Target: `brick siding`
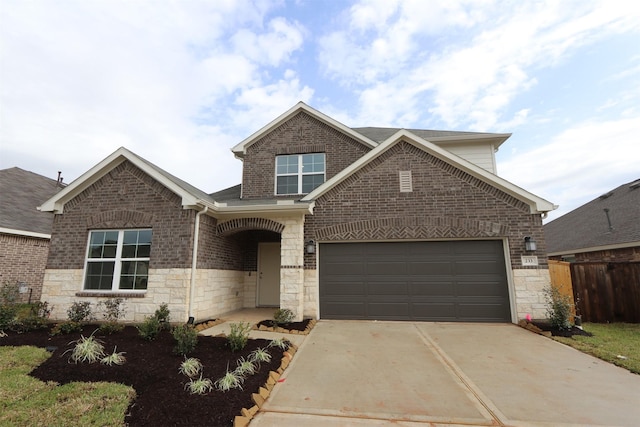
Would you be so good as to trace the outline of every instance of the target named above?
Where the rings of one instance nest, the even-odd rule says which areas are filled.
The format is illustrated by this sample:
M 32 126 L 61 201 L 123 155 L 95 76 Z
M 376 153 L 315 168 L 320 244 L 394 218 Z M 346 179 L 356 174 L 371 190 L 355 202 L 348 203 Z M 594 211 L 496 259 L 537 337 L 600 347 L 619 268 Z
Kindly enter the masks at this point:
M 545 245 L 540 214 L 530 214 L 528 205 L 408 143 L 403 142 L 394 146 L 315 201 L 314 215 L 307 216 L 305 224 L 305 239 L 324 241 L 377 240 L 412 240 L 470 238 L 508 238 L 512 267 L 520 269 L 520 255 L 538 255 L 541 268 L 546 268 Z M 413 191 L 401 193 L 399 189 L 399 170 L 411 170 L 413 179 Z M 535 253 L 524 253 L 524 236 L 532 236 L 539 247 Z M 305 255 L 305 268 L 315 268 L 315 255 Z
M 242 197 L 245 199 L 274 198 L 275 166 L 275 156 L 285 154 L 318 153 L 325 153 L 326 169 L 326 179 L 329 179 L 347 167 L 368 152 L 370 148 L 348 137 L 305 113 L 301 112 L 269 133 L 249 147 L 243 161 Z M 284 198 L 290 198 L 293 196 L 278 196 Z
M 116 167 L 73 199 L 65 204 L 64 213 L 54 216 L 50 255 L 47 264 L 47 269 L 83 269 L 86 254 L 89 230 L 98 229 L 151 228 L 153 232 L 150 261 L 150 268 L 181 268 L 190 267 L 191 260 L 193 227 L 195 212 L 191 210 L 184 210 L 181 205 L 181 199 L 130 162 L 126 161 Z
M 32 290 L 31 295 L 31 301 L 39 301 L 41 295 L 45 269 L 49 247 L 49 240 L 38 238 L 4 234 L 0 234 L 0 285 L 9 284 L 14 284 L 24 282 Z M 30 293 L 20 295 L 20 302 L 28 302 Z

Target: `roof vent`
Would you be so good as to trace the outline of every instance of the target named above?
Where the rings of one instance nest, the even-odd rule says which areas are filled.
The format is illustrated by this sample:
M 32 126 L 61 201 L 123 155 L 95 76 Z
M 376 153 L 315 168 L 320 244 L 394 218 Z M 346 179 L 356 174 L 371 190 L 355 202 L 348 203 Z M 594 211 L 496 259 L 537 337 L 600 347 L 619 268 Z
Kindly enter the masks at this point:
M 632 189 L 632 190 L 640 187 L 640 179 L 633 182 L 629 185 L 629 188 Z
M 399 171 L 400 192 L 412 192 L 412 175 L 411 171 Z
M 608 198 L 613 195 L 613 191 L 611 191 L 609 192 L 604 194 L 600 196 L 599 195 L 599 199 L 603 200 Z

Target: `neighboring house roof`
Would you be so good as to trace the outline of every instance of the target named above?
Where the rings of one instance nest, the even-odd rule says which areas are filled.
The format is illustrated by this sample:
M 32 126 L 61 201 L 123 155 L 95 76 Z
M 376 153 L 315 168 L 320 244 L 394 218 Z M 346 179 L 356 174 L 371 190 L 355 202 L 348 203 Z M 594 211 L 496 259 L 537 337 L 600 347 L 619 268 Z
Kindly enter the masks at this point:
M 61 188 L 57 180 L 48 178 L 38 174 L 15 167 L 7 169 L 0 170 L 0 232 L 12 234 L 17 234 L 45 238 L 50 238 L 53 218 L 51 214 L 39 212 L 37 208 L 40 204 L 58 192 Z
M 544 225 L 545 238 L 549 255 L 556 255 L 578 253 L 627 247 L 640 246 L 640 179 L 624 184 L 612 190 L 566 214 Z
M 552 203 L 533 194 L 519 187 L 432 143 L 419 137 L 410 131 L 403 129 L 397 132 L 345 169 L 318 187 L 301 200 L 306 201 L 313 201 L 334 187 L 399 142 L 405 141 L 444 161 L 497 188 L 528 204 L 532 213 L 541 213 L 548 212 L 557 208 Z

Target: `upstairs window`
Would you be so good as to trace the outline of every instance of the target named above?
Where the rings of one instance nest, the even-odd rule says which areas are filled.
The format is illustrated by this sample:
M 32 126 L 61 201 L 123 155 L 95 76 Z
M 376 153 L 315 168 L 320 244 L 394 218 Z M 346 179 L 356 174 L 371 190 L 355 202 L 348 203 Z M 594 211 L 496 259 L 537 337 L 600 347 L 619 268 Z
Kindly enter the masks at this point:
M 276 157 L 276 195 L 302 194 L 307 194 L 311 192 L 325 181 L 325 153 L 285 155 Z
M 148 228 L 138 230 L 103 230 L 90 232 L 85 271 L 84 290 L 109 291 L 147 290 L 147 287 L 152 231 Z

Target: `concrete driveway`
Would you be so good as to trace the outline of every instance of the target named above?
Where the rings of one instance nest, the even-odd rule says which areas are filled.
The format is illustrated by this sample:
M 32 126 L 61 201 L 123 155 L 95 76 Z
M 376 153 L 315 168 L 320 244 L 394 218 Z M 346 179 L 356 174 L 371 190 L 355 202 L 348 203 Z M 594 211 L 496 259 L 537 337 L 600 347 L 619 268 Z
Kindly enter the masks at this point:
M 513 325 L 398 322 L 339 321 L 320 321 L 301 345 L 292 363 L 251 426 L 367 426 L 371 425 L 416 426 L 432 425 L 583 426 L 588 425 L 637 426 L 640 422 L 640 376 L 634 374 Z

